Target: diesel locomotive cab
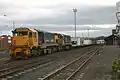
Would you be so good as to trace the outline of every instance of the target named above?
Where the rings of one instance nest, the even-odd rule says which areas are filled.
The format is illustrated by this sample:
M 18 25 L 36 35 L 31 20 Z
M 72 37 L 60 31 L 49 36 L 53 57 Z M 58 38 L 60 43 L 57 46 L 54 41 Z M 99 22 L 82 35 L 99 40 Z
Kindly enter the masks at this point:
M 34 29 L 24 28 L 16 28 L 13 32 L 12 30 L 13 35 L 12 40 L 12 44 L 10 50 L 10 52 L 11 58 L 24 57 L 29 57 L 31 53 L 31 48 L 34 47 L 38 46 L 38 42 L 37 38 L 38 40 L 37 35 L 38 35 L 37 31 L 33 30 Z
M 22 46 L 26 45 L 27 47 L 28 43 L 27 45 L 28 37 L 28 31 L 18 31 L 14 30 L 16 31 L 12 31 L 13 35 L 12 41 L 12 45 L 17 46 Z

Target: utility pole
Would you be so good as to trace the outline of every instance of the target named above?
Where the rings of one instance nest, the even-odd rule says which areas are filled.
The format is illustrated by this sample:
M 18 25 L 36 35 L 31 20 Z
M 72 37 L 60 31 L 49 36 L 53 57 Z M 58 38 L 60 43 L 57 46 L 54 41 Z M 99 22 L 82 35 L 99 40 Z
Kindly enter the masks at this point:
M 13 27 L 13 31 L 15 28 L 15 21 L 13 19 L 13 26 L 12 24 Z
M 12 27 L 14 31 L 15 28 L 15 21 L 12 19 L 8 17 L 8 18 L 12 20 Z M 4 15 L 4 17 L 7 17 L 7 15 Z
M 89 28 L 88 30 L 88 41 L 89 39 Z
M 76 37 L 76 15 L 77 9 L 75 9 L 77 8 L 73 9 L 74 15 L 74 19 L 75 31 L 75 39 Z

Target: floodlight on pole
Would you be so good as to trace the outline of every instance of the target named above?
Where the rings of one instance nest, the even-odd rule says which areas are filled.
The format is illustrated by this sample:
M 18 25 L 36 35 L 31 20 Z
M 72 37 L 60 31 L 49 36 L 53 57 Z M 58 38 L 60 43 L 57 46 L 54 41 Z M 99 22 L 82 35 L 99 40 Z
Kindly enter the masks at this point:
M 8 15 L 4 15 L 4 17 L 7 17 L 12 20 L 12 27 L 14 31 L 15 28 L 15 21 L 7 16 Z
M 74 15 L 74 19 L 75 31 L 75 39 L 76 37 L 76 15 L 77 9 L 75 9 L 77 8 L 73 9 Z
M 88 41 L 89 39 L 89 29 L 87 29 L 88 31 Z

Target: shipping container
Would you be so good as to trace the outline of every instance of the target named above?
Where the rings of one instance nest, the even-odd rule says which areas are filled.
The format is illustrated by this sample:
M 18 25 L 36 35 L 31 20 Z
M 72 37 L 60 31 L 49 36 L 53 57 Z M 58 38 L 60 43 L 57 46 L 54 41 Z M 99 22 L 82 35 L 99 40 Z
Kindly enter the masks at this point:
M 97 40 L 97 44 L 104 44 L 106 42 L 103 40 Z
M 92 40 L 84 40 L 83 43 L 85 45 L 91 45 L 92 44 Z

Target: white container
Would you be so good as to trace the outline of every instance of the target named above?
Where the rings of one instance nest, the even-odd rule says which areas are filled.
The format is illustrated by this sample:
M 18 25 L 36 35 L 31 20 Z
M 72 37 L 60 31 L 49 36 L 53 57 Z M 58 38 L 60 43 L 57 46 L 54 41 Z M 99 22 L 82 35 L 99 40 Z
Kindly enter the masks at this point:
M 82 45 L 82 41 L 80 37 L 75 37 L 77 38 L 73 37 L 72 36 L 71 41 L 76 41 L 76 44 L 72 44 L 72 46 L 78 46 Z
M 103 40 L 97 40 L 97 44 L 104 44 L 106 42 Z
M 85 45 L 91 45 L 92 44 L 92 40 L 84 40 L 83 43 Z

